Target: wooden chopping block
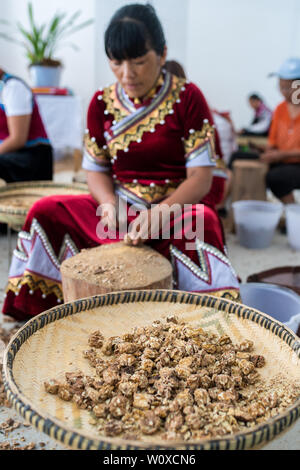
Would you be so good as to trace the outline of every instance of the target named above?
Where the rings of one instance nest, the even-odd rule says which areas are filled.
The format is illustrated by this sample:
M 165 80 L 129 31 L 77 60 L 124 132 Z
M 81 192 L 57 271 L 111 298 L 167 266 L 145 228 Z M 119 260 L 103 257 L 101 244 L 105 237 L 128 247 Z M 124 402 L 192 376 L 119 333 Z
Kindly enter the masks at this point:
M 140 246 L 129 246 L 123 242 L 119 242 L 100 246 L 92 249 L 85 249 L 73 257 L 69 258 L 62 263 L 61 268 L 62 285 L 65 303 L 74 300 L 115 291 L 146 289 L 172 289 L 172 266 L 170 262 L 156 251 L 149 247 L 144 245 Z
M 233 164 L 232 200 L 232 202 L 240 200 L 266 200 L 266 187 L 265 178 L 268 168 L 266 164 L 256 160 L 236 160 Z

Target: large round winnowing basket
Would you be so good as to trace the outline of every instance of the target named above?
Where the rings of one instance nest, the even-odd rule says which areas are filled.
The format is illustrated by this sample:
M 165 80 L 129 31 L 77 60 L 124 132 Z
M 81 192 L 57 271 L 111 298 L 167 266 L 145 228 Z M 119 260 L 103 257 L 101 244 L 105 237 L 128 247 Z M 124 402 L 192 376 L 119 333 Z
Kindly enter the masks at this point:
M 56 377 L 67 371 L 81 370 L 85 373 L 91 372 L 87 361 L 83 358 L 82 351 L 88 348 L 87 337 L 93 331 L 100 329 L 105 336 L 119 335 L 129 331 L 135 326 L 150 324 L 156 319 L 162 318 L 172 313 L 187 322 L 201 327 L 218 334 L 228 334 L 235 343 L 247 338 L 254 341 L 257 353 L 264 354 L 267 363 L 260 371 L 266 381 L 277 381 L 279 377 L 294 384 L 300 382 L 300 344 L 293 332 L 267 315 L 229 300 L 206 295 L 167 290 L 115 292 L 79 300 L 54 308 L 39 315 L 23 326 L 10 342 L 5 352 L 3 365 L 4 383 L 8 398 L 15 408 L 29 423 L 66 446 L 76 449 L 96 450 L 173 449 L 211 450 L 216 449 L 248 449 L 261 447 L 291 427 L 299 417 L 300 409 L 300 397 L 282 413 L 254 428 L 220 438 L 191 441 L 165 441 L 153 438 L 147 441 L 129 441 L 124 439 L 101 436 L 90 423 L 90 413 L 84 410 L 80 410 L 71 402 L 63 402 L 55 396 L 46 393 L 43 386 L 44 380 Z
M 23 226 L 28 212 L 34 203 L 43 197 L 54 195 L 76 195 L 89 193 L 87 184 L 81 183 L 62 183 L 51 181 L 35 181 L 31 182 L 10 183 L 0 187 L 0 223 L 8 224 L 9 226 L 18 231 Z

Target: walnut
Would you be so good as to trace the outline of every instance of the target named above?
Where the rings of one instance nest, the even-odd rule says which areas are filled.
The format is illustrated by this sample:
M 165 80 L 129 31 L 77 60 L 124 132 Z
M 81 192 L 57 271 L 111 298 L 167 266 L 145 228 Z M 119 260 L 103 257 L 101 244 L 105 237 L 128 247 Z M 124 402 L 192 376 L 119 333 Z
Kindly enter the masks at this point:
M 256 384 L 259 380 L 259 376 L 257 372 L 257 371 L 254 370 L 254 371 L 250 373 L 245 377 L 246 381 L 246 383 L 252 385 Z
M 93 411 L 94 415 L 98 418 L 106 418 L 106 417 L 108 413 L 108 408 L 106 404 L 97 404 L 97 405 L 93 407 Z
M 104 361 L 97 361 L 96 365 L 95 366 L 96 374 L 101 377 L 103 373 L 107 368 L 108 366 L 106 362 Z
M 144 410 L 146 410 L 150 409 L 151 404 L 152 400 L 152 396 L 150 394 L 144 393 L 135 393 L 133 399 L 133 407 L 136 408 Z
M 254 364 L 251 362 L 244 359 L 243 359 L 239 361 L 239 366 L 244 375 L 247 375 L 251 373 L 254 369 Z
M 151 435 L 155 433 L 159 430 L 161 425 L 161 421 L 160 417 L 153 412 L 151 411 L 145 413 L 144 417 L 141 419 L 140 423 L 140 427 L 143 433 L 147 435 Z
M 249 340 L 243 340 L 245 341 L 241 342 L 238 348 L 241 351 L 251 352 L 253 349 L 254 344 L 253 341 Z
M 120 366 L 125 366 L 129 367 L 135 364 L 136 360 L 136 358 L 134 355 L 130 354 L 129 354 L 124 353 L 119 356 L 119 362 Z
M 104 427 L 104 431 L 107 436 L 113 437 L 121 434 L 123 430 L 123 426 L 121 422 L 117 420 L 111 420 L 106 423 Z
M 231 402 L 233 403 L 237 398 L 237 397 L 236 393 L 232 390 L 228 390 L 226 391 L 222 391 L 217 394 L 217 399 L 220 401 Z
M 85 386 L 83 374 L 80 372 L 78 373 L 66 373 L 65 375 L 67 382 L 71 387 L 70 387 L 73 393 L 79 392 L 83 390 Z
M 132 342 L 136 339 L 135 338 L 134 334 L 127 333 L 123 335 L 122 335 L 121 339 L 125 342 Z
M 117 352 L 121 354 L 125 353 L 128 354 L 133 354 L 137 351 L 138 347 L 136 344 L 129 342 L 124 342 L 117 345 L 116 352 Z
M 217 346 L 215 344 L 209 343 L 208 344 L 207 342 L 202 344 L 202 347 L 207 353 L 214 354 L 217 352 Z
M 161 346 L 161 341 L 156 338 L 152 337 L 146 342 L 146 346 L 150 348 L 151 349 L 159 350 Z
M 127 397 L 131 397 L 137 390 L 138 386 L 138 384 L 130 381 L 121 381 L 118 388 L 119 388 L 119 390 L 123 395 Z
M 87 350 L 83 352 L 83 356 L 88 360 L 91 366 L 96 366 L 98 360 L 98 356 L 96 351 L 93 349 L 89 350 Z
M 223 353 L 221 357 L 222 362 L 226 365 L 233 365 L 235 363 L 236 357 L 235 351 L 231 350 Z
M 194 391 L 194 398 L 196 402 L 198 405 L 207 404 L 211 401 L 210 398 L 210 397 L 206 389 L 203 389 L 199 388 Z
M 99 401 L 106 401 L 107 399 L 112 397 L 114 388 L 113 386 L 107 384 L 102 386 L 99 389 L 99 393 L 98 397 Z
M 167 352 L 164 352 L 160 354 L 157 359 L 160 364 L 161 368 L 162 367 L 168 366 L 171 362 L 171 359 Z
M 104 370 L 103 373 L 102 377 L 105 384 L 110 385 L 115 385 L 120 379 L 119 373 L 117 371 L 116 367 L 112 366 Z
M 188 366 L 178 364 L 175 368 L 176 373 L 178 377 L 178 378 L 183 379 L 187 379 L 191 374 L 192 373 L 191 368 L 187 367 Z
M 248 411 L 253 418 L 254 419 L 257 417 L 263 416 L 264 415 L 266 410 L 265 409 L 264 405 L 260 402 L 255 402 L 257 403 L 253 403 L 248 407 Z
M 46 382 L 44 382 L 44 385 L 46 392 L 56 395 L 58 393 L 60 384 L 57 380 L 56 380 L 53 379 Z
M 198 414 L 188 414 L 185 419 L 185 422 L 188 426 L 190 428 L 193 430 L 197 430 L 202 429 L 205 425 L 205 419 L 201 418 Z
M 127 406 L 127 402 L 126 398 L 122 395 L 117 395 L 111 399 L 109 406 L 109 411 L 113 417 L 118 418 L 119 418 L 125 414 Z
M 211 387 L 213 383 L 212 379 L 208 376 L 210 375 L 204 374 L 206 375 L 199 375 L 200 383 L 201 387 L 207 389 Z
M 202 367 L 206 367 L 212 364 L 214 364 L 215 360 L 212 354 L 204 354 L 201 360 L 201 365 Z
M 167 406 L 159 406 L 154 409 L 154 413 L 161 418 L 166 418 L 169 410 Z
M 142 356 L 142 360 L 145 359 L 155 359 L 157 356 L 157 351 L 148 347 L 146 347 L 143 352 Z
M 260 355 L 253 355 L 255 356 L 250 356 L 249 360 L 253 363 L 256 368 L 262 368 L 265 364 L 265 357 Z
M 239 408 L 235 408 L 233 413 L 234 417 L 239 421 L 246 422 L 252 421 L 253 419 L 251 415 L 247 410 Z
M 178 404 L 180 408 L 183 408 L 189 405 L 192 405 L 193 403 L 193 397 L 191 393 L 187 390 L 185 390 L 183 391 L 178 393 L 176 396 L 174 401 Z
M 64 385 L 60 385 L 58 389 L 58 393 L 57 393 L 59 397 L 60 398 L 65 401 L 71 401 L 73 395 L 70 390 L 68 386 Z
M 165 427 L 167 431 L 178 431 L 182 427 L 184 423 L 184 419 L 181 413 L 179 412 L 175 413 L 170 413 L 168 416 L 166 420 Z
M 169 315 L 170 316 L 167 316 L 166 320 L 169 324 L 170 323 L 178 324 L 178 320 L 176 316 L 174 315 Z
M 270 392 L 270 393 L 262 398 L 262 404 L 267 408 L 275 408 L 278 404 L 279 399 L 278 398 L 278 394 L 275 392 Z
M 223 335 L 219 338 L 218 343 L 218 344 L 222 346 L 227 344 L 231 344 L 232 342 L 229 336 L 225 335 Z
M 244 359 L 249 361 L 251 356 L 250 355 L 248 352 L 237 351 L 236 354 L 236 358 L 239 359 Z
M 224 389 L 225 390 L 231 388 L 233 385 L 233 381 L 231 377 L 227 375 L 223 374 L 219 374 L 214 377 L 214 379 L 216 386 Z
M 140 364 L 140 366 L 141 370 L 142 370 L 149 374 L 151 373 L 154 366 L 155 365 L 153 361 L 149 359 L 143 359 Z
M 169 346 L 169 349 L 167 351 L 169 355 L 172 360 L 177 362 L 178 361 L 184 357 L 185 353 L 185 348 L 183 347 L 176 347 L 170 348 Z
M 84 392 L 85 396 L 89 398 L 93 403 L 98 403 L 99 399 L 99 391 L 97 391 L 91 387 L 86 387 Z
M 195 354 L 199 351 L 199 348 L 196 343 L 192 342 L 193 341 L 189 341 L 186 343 L 185 350 L 186 354 L 189 356 L 191 356 Z
M 89 337 L 88 342 L 90 346 L 95 348 L 100 349 L 103 345 L 104 337 L 100 331 L 94 331 Z
M 199 388 L 200 384 L 200 379 L 199 375 L 195 374 L 192 374 L 187 378 L 186 383 L 187 388 L 193 391 L 198 388 Z
M 131 377 L 132 382 L 136 383 L 140 389 L 145 389 L 148 385 L 148 379 L 144 371 L 136 371 Z
M 105 356 L 110 356 L 115 353 L 114 352 L 119 342 L 121 342 L 121 340 L 116 337 L 111 337 L 103 341 L 102 351 Z

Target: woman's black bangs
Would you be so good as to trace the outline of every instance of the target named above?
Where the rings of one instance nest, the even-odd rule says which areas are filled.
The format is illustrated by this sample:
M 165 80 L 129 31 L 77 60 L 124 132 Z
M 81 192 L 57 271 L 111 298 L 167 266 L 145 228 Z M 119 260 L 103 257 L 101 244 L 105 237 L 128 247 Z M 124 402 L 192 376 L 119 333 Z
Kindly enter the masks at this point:
M 149 50 L 149 37 L 144 27 L 141 23 L 134 21 L 130 21 L 121 21 L 111 24 L 108 28 L 105 35 L 105 48 L 107 56 L 111 59 L 122 60 L 134 59 L 145 55 Z

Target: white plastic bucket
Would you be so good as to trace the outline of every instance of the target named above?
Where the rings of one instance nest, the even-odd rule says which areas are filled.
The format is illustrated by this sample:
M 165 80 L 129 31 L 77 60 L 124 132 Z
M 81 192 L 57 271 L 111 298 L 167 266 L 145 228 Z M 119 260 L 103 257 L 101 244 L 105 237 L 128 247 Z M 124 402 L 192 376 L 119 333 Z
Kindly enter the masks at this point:
M 285 206 L 286 212 L 286 219 L 287 233 L 288 241 L 291 247 L 296 250 L 300 250 L 300 204 L 290 204 Z
M 237 201 L 232 204 L 236 228 L 236 233 L 240 244 L 246 248 L 255 249 L 261 249 L 269 247 L 274 236 L 275 230 L 279 222 L 283 209 L 283 205 L 280 203 L 275 203 L 264 201 L 249 200 L 245 201 Z
M 300 325 L 300 296 L 291 290 L 286 288 L 271 284 L 263 283 L 245 283 L 240 285 L 240 291 L 242 302 L 243 304 L 265 313 L 284 324 L 296 333 Z

